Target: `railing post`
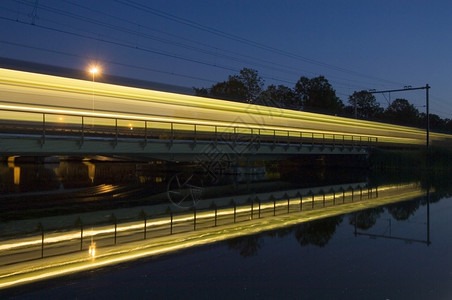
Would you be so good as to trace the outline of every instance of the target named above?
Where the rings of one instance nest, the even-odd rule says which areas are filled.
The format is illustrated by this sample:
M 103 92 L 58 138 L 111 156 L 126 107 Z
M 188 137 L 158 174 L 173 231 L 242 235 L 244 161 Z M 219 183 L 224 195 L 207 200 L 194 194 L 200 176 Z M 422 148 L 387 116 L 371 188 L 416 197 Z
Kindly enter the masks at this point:
M 117 219 L 114 213 L 111 215 L 111 219 L 114 223 L 114 243 L 116 246 L 117 240 Z
M 46 115 L 47 114 L 43 113 L 43 131 L 42 136 L 41 145 L 45 143 L 46 131 Z
M 44 229 L 42 223 L 40 222 L 37 227 L 38 231 L 41 231 L 41 258 L 44 258 Z
M 80 251 L 84 250 L 83 249 L 83 224 L 80 217 L 77 218 L 79 219 L 77 219 L 75 224 L 76 226 L 80 226 Z
M 170 219 L 170 235 L 174 234 L 173 233 L 173 213 L 171 209 L 169 209 Z
M 147 216 L 145 212 L 144 211 L 143 209 L 140 213 L 140 218 L 141 216 L 144 220 L 144 240 L 146 240 L 147 236 Z
M 261 136 L 260 127 L 258 130 L 258 146 L 260 149 L 261 140 Z
M 215 214 L 214 227 L 217 227 L 217 223 L 218 209 L 217 205 L 214 203 L 213 206 L 214 206 Z
M 290 131 L 287 131 L 287 147 L 291 146 L 290 145 Z
M 193 230 L 196 231 L 196 220 L 197 214 L 196 207 L 193 207 Z
M 232 201 L 234 214 L 233 213 L 234 219 L 234 223 L 236 223 L 236 205 L 235 201 Z
M 300 141 L 299 146 L 300 144 L 300 151 L 302 147 L 302 132 L 300 132 Z
M 118 120 L 119 119 L 115 118 L 115 145 L 119 144 L 118 143 L 119 130 L 118 125 Z
M 84 116 L 81 116 L 81 145 L 83 145 L 84 141 Z
M 196 145 L 197 139 L 197 124 L 194 124 L 194 142 Z
M 273 201 L 274 214 L 273 214 L 275 217 L 276 213 L 276 198 L 274 198 Z
M 146 146 L 147 144 L 147 139 L 148 135 L 147 128 L 147 120 L 145 120 L 145 125 L 144 123 L 145 131 L 145 140 L 144 141 Z
M 261 216 L 261 201 L 257 196 L 256 198 L 258 201 L 258 217 L 260 220 Z
M 171 135 L 170 133 L 171 137 L 171 141 L 170 139 L 171 145 L 172 145 L 174 138 L 174 124 L 175 123 L 171 122 Z

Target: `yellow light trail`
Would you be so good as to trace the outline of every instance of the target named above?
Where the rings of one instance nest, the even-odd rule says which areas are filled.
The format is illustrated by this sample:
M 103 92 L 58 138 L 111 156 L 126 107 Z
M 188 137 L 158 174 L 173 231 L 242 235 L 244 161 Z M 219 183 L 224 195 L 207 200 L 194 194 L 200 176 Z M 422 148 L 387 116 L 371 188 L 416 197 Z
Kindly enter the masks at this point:
M 5 105 L 13 105 L 45 109 L 50 107 L 64 109 L 60 112 L 83 114 L 93 117 L 97 116 L 146 120 L 154 120 L 158 122 L 175 122 L 187 124 L 199 124 L 229 127 L 250 128 L 266 130 L 278 130 L 285 131 L 322 133 L 340 135 L 357 135 L 365 137 L 376 137 L 383 143 L 409 144 L 420 145 L 425 143 L 425 131 L 420 129 L 395 125 L 284 109 L 185 95 L 150 90 L 61 77 L 4 69 L 0 69 L 0 101 Z M 452 139 L 450 135 L 431 133 L 431 139 L 440 141 L 447 140 L 450 145 Z M 93 93 L 96 97 L 96 111 L 106 114 L 89 114 Z M 212 132 L 212 128 L 203 130 L 207 132 Z M 288 133 L 275 133 L 280 136 Z M 134 129 L 140 127 L 134 123 Z M 271 133 L 263 132 L 264 136 Z

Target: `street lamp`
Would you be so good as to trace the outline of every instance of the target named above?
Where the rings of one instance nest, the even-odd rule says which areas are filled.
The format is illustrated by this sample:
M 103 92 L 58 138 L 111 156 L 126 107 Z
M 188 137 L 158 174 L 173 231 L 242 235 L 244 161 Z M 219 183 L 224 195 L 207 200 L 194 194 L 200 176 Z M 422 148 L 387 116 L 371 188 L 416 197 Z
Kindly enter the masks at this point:
M 92 109 L 93 115 L 92 120 L 92 124 L 94 127 L 94 88 L 95 76 L 99 71 L 99 67 L 95 66 L 92 66 L 89 70 L 89 71 L 92 75 Z

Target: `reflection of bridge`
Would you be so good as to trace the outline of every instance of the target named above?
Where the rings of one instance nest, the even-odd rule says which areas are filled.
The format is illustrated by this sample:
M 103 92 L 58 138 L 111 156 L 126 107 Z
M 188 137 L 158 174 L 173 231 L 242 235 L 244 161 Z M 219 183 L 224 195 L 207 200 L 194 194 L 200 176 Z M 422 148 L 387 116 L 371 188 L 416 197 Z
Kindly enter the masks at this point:
M 237 154 L 258 157 L 304 154 L 365 154 L 368 146 L 393 146 L 400 147 L 425 145 L 425 132 L 420 129 L 297 111 L 148 90 L 39 74 L 0 69 L 0 155 L 6 156 L 13 155 L 139 155 L 151 157 L 179 160 L 190 158 L 209 159 L 211 153 Z M 450 145 L 451 136 L 442 134 L 430 134 L 432 145 Z
M 218 201 L 214 199 L 206 200 L 199 208 L 176 212 L 171 210 L 156 215 L 149 211 L 142 211 L 137 219 L 120 222 L 113 213 L 109 219 L 110 224 L 91 225 L 83 223 L 81 219 L 76 220 L 71 227 L 63 231 L 46 230 L 46 225 L 39 224 L 37 233 L 23 237 L 16 237 L 2 241 L 0 263 L 0 289 L 16 285 L 145 257 L 180 250 L 186 248 L 294 225 L 309 221 L 343 214 L 415 198 L 425 194 L 417 184 L 409 184 L 393 186 L 385 186 L 369 189 L 353 184 L 345 186 L 325 187 L 308 191 L 287 191 L 278 200 L 272 194 L 268 199 L 264 199 L 267 195 L 257 195 L 254 200 L 236 199 L 221 207 L 222 200 Z M 98 247 L 95 258 L 90 257 L 87 253 L 93 239 Z

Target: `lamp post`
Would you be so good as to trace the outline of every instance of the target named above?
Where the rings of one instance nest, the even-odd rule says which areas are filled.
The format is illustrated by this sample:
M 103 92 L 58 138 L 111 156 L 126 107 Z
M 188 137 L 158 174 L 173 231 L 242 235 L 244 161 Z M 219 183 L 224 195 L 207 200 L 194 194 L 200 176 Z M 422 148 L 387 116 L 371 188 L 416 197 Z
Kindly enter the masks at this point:
M 92 66 L 89 71 L 92 75 L 92 111 L 93 115 L 92 120 L 92 125 L 94 128 L 94 89 L 95 75 L 99 72 L 99 68 L 96 66 Z

